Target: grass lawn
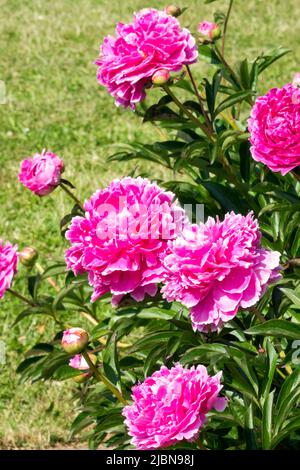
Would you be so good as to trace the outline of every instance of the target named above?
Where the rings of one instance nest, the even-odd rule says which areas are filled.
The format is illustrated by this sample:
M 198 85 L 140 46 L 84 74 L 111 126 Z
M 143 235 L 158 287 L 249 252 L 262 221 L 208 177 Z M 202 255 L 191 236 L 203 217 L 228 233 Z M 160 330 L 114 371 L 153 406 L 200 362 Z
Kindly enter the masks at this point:
M 74 182 L 81 199 L 87 197 L 114 177 L 126 175 L 133 171 L 137 174 L 150 169 L 134 162 L 125 165 L 107 164 L 106 159 L 114 150 L 115 144 L 136 140 L 159 139 L 159 133 L 149 124 L 142 125 L 132 112 L 116 108 L 111 97 L 97 83 L 95 76 L 96 68 L 93 63 L 104 35 L 112 33 L 117 21 L 129 21 L 133 11 L 150 5 L 144 0 L 128 0 L 124 2 L 108 0 L 0 0 L 1 15 L 0 22 L 0 78 L 6 85 L 7 103 L 0 106 L 0 238 L 18 243 L 20 247 L 27 245 L 36 246 L 40 252 L 40 263 L 45 265 L 63 251 L 64 245 L 58 232 L 58 222 L 71 206 L 59 189 L 49 197 L 41 199 L 34 197 L 17 182 L 18 164 L 25 157 L 45 148 L 53 150 L 64 159 L 66 167 L 65 177 Z M 58 442 L 62 445 L 68 441 L 68 429 L 74 414 L 72 395 L 75 389 L 71 383 L 20 384 L 14 371 L 27 348 L 38 341 L 52 338 L 53 326 L 48 319 L 27 319 L 12 329 L 13 321 L 20 309 L 20 304 L 10 299 L 8 295 L 1 301 L 0 320 L 0 339 L 6 343 L 6 365 L 0 365 L 0 448 L 46 448 Z M 299 40 L 300 20 L 300 0 L 236 0 L 230 24 L 226 49 L 228 58 L 235 62 L 247 55 L 250 60 L 263 51 L 280 45 L 291 48 L 293 52 L 271 67 L 261 83 L 261 93 L 273 86 L 280 86 L 291 80 L 293 74 L 299 70 L 300 44 Z M 193 0 L 182 4 L 190 7 L 180 21 L 194 32 L 198 22 L 203 19 L 212 20 L 212 9 L 224 10 L 228 2 L 221 0 L 210 5 L 204 5 L 204 0 Z M 201 78 L 207 66 L 199 62 L 194 68 L 197 78 Z M 161 169 L 151 168 L 151 177 L 161 177 Z M 165 1 L 153 1 L 151 7 L 165 7 Z M 21 281 L 25 271 L 21 269 L 18 277 Z

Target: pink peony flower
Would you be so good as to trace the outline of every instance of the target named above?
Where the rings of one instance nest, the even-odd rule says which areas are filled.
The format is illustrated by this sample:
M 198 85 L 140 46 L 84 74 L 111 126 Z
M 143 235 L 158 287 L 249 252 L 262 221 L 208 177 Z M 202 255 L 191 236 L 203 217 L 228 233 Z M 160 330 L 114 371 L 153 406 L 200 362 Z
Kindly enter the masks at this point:
M 64 168 L 64 163 L 56 154 L 43 151 L 42 154 L 35 154 L 32 158 L 26 159 L 21 162 L 19 177 L 20 182 L 24 184 L 29 190 L 39 196 L 44 196 L 49 194 L 60 184 L 61 174 Z
M 76 354 L 81 352 L 85 348 L 88 343 L 89 339 L 88 333 L 84 329 L 77 327 L 66 329 L 63 333 L 61 344 L 64 350 L 69 354 Z
M 164 366 L 143 382 L 133 387 L 132 392 L 133 405 L 124 406 L 123 413 L 129 434 L 132 438 L 131 443 L 140 450 L 149 450 L 173 445 L 185 439 L 189 441 L 197 439 L 200 429 L 206 421 L 206 414 L 213 408 L 219 411 L 223 411 L 227 403 L 225 398 L 219 397 L 219 393 L 222 387 L 220 383 L 222 372 L 214 376 L 209 376 L 205 367 L 201 365 L 187 369 L 183 368 L 180 363 L 169 369 Z
M 106 36 L 100 50 L 100 56 L 95 62 L 98 67 L 97 77 L 99 82 L 106 87 L 108 91 L 115 99 L 116 104 L 134 109 L 136 104 L 145 98 L 145 88 L 151 85 L 151 77 L 159 69 L 164 69 L 176 72 L 180 71 L 183 65 L 194 63 L 197 58 L 197 52 L 195 40 L 187 29 L 181 28 L 177 19 L 163 11 L 149 8 L 142 10 L 134 15 L 133 23 L 128 24 L 118 23 L 115 36 Z
M 265 96 L 258 97 L 252 109 L 250 118 L 248 124 L 250 134 L 251 150 L 252 156 L 256 161 L 261 162 L 268 166 L 273 172 L 280 172 L 284 175 L 295 168 L 300 164 L 300 90 L 291 84 L 287 84 L 281 89 L 275 88 L 271 89 Z
M 184 211 L 172 201 L 174 197 L 173 193 L 165 191 L 155 184 L 150 182 L 146 179 L 128 177 L 121 180 L 114 180 L 106 189 L 98 190 L 84 205 L 86 212 L 85 217 L 74 217 L 65 237 L 72 243 L 71 248 L 67 250 L 66 255 L 67 268 L 73 270 L 75 274 L 88 273 L 90 285 L 94 287 L 92 301 L 109 292 L 113 293 L 113 305 L 117 304 L 125 294 L 129 294 L 137 301 L 142 300 L 146 294 L 153 296 L 157 293 L 157 283 L 161 281 L 163 269 L 160 260 L 160 256 L 167 247 L 167 240 L 172 239 L 179 233 L 185 220 Z
M 261 248 L 260 243 L 261 235 L 258 224 L 251 213 L 246 216 L 237 215 L 232 212 L 226 215 L 223 222 L 209 218 L 205 224 L 193 225 L 183 231 L 182 235 L 175 240 L 169 243 L 169 251 L 165 256 L 163 262 L 166 271 L 162 292 L 165 298 L 169 301 L 177 300 L 190 309 L 193 329 L 206 332 L 216 330 L 235 316 L 239 308 L 247 308 L 256 304 L 265 291 L 268 284 L 280 278 L 279 269 L 280 253 Z
M 73 368 L 81 370 L 88 370 L 89 368 L 89 366 L 85 359 L 81 354 L 78 354 L 76 355 L 70 359 L 69 364 L 72 368 Z
M 216 23 L 206 21 L 202 21 L 198 26 L 198 32 L 203 36 L 211 40 L 219 38 L 221 34 L 220 26 Z
M 17 253 L 17 246 L 9 243 L 4 244 L 2 240 L 0 240 L 0 300 L 4 295 L 5 291 L 11 287 L 12 282 L 13 278 L 17 271 L 18 256 Z

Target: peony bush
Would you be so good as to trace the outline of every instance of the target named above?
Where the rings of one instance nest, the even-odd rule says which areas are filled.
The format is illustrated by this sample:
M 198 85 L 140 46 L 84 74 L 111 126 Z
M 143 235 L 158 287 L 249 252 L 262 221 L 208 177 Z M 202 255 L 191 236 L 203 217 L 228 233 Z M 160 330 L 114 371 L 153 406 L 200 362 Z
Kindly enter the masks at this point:
M 18 247 L 9 242 L 0 241 L 0 296 L 16 296 L 20 302 L 20 312 L 15 323 L 30 315 L 48 315 L 58 328 L 51 342 L 39 343 L 28 351 L 18 369 L 24 380 L 73 380 L 80 393 L 74 393 L 74 421 L 71 426 L 71 434 L 84 433 L 93 449 L 101 445 L 117 449 L 295 449 L 299 444 L 300 414 L 300 370 L 298 349 L 300 342 L 300 270 L 300 94 L 298 73 L 287 83 L 262 94 L 264 71 L 290 51 L 282 48 L 230 64 L 226 55 L 226 35 L 232 4 L 230 0 L 228 11 L 208 19 L 199 17 L 197 32 L 185 28 L 184 9 L 170 4 L 162 11 L 150 7 L 135 13 L 131 23 L 117 23 L 115 35 L 104 38 L 96 62 L 98 83 L 106 88 L 116 105 L 124 107 L 124 115 L 133 111 L 142 122 L 151 123 L 162 131 L 157 142 L 130 142 L 109 158 L 109 162 L 149 161 L 149 176 L 138 176 L 136 168 L 130 176 L 114 180 L 105 188 L 100 187 L 88 200 L 82 202 L 73 183 L 61 177 L 63 170 L 68 174 L 62 159 L 48 149 L 22 161 L 18 181 L 35 195 L 46 197 L 55 189 L 64 191 L 70 202 L 70 211 L 59 223 L 66 257 L 42 270 L 36 262 L 38 255 L 34 247 Z M 18 291 L 14 283 L 18 262 L 28 269 L 28 293 Z M 210 65 L 208 74 L 200 82 L 196 78 L 203 62 Z M 164 179 L 155 180 L 153 170 L 158 165 L 164 168 Z

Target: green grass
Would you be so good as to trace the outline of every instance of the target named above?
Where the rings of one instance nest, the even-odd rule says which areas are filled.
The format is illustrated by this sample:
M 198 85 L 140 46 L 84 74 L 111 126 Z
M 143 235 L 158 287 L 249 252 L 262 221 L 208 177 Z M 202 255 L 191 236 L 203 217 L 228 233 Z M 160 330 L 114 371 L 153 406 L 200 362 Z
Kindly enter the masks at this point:
M 112 32 L 116 21 L 129 21 L 133 11 L 150 5 L 144 0 L 129 0 L 125 2 L 106 0 L 54 0 L 47 2 L 40 0 L 0 0 L 1 15 L 0 24 L 0 48 L 1 52 L 0 79 L 6 83 L 7 103 L 0 106 L 0 238 L 8 239 L 21 245 L 35 245 L 41 253 L 41 264 L 45 264 L 62 252 L 64 246 L 58 232 L 58 222 L 71 206 L 59 189 L 49 197 L 41 199 L 34 197 L 17 182 L 18 164 L 24 157 L 44 148 L 51 149 L 63 157 L 66 165 L 65 176 L 76 184 L 78 194 L 82 200 L 114 177 L 125 175 L 135 170 L 136 174 L 150 169 L 135 162 L 128 164 L 107 164 L 106 159 L 114 150 L 113 146 L 121 142 L 159 139 L 159 135 L 150 124 L 142 125 L 132 112 L 116 108 L 111 97 L 96 82 L 94 61 L 103 36 Z M 1 301 L 0 322 L 0 338 L 7 343 L 7 362 L 0 370 L 0 448 L 43 448 L 68 439 L 68 428 L 74 414 L 71 384 L 36 384 L 32 386 L 21 384 L 14 371 L 27 348 L 37 342 L 51 337 L 53 325 L 48 321 L 34 319 L 25 321 L 13 329 L 12 324 L 20 308 L 19 302 L 11 301 L 8 295 Z M 229 28 L 226 52 L 229 60 L 237 61 L 246 56 L 250 59 L 262 52 L 280 45 L 291 48 L 293 52 L 275 65 L 268 71 L 260 85 L 262 93 L 272 86 L 280 86 L 289 81 L 298 68 L 297 58 L 300 54 L 299 31 L 300 5 L 298 0 L 248 0 L 236 0 Z M 201 19 L 211 20 L 213 9 L 224 10 L 228 2 L 221 1 L 205 6 L 203 0 L 184 2 L 191 7 L 181 19 L 193 32 Z M 197 78 L 201 79 L 208 67 L 200 62 L 194 67 Z M 151 177 L 158 177 L 162 174 L 159 168 L 151 167 Z M 165 1 L 150 2 L 152 7 L 164 7 Z M 24 271 L 20 271 L 18 284 L 21 288 Z

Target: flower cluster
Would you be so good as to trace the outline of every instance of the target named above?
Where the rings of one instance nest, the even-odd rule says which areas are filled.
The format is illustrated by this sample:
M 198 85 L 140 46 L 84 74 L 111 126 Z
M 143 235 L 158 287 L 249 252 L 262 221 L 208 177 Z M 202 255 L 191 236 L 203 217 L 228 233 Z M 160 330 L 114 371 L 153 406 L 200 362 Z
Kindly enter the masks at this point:
M 185 220 L 184 211 L 173 202 L 174 194 L 170 192 L 166 192 L 154 183 L 150 183 L 147 179 L 127 177 L 121 180 L 115 180 L 105 189 L 97 191 L 84 205 L 86 212 L 84 217 L 74 217 L 65 237 L 73 244 L 66 252 L 66 260 L 68 269 L 72 269 L 75 274 L 89 273 L 89 283 L 94 287 L 93 301 L 110 291 L 113 295 L 113 304 L 117 304 L 126 293 L 138 301 L 142 300 L 146 294 L 153 296 L 157 293 L 157 285 L 162 279 L 162 268 L 160 257 L 167 247 L 167 241 L 174 238 L 180 231 Z
M 17 250 L 17 246 L 10 243 L 9 242 L 5 244 L 1 239 L 0 242 L 0 300 L 4 295 L 5 291 L 11 287 L 12 282 L 13 278 L 17 271 L 18 257 Z
M 200 430 L 206 420 L 206 414 L 213 408 L 222 412 L 226 406 L 226 399 L 218 396 L 222 387 L 220 381 L 222 373 L 213 376 L 209 376 L 206 368 L 201 365 L 187 369 L 183 368 L 179 363 L 170 369 L 163 366 L 151 376 L 146 378 L 144 382 L 133 387 L 132 392 L 133 404 L 125 407 L 123 413 L 129 434 L 132 438 L 131 443 L 140 450 L 154 449 L 173 445 L 183 440 L 193 440 L 197 438 Z
M 279 172 L 284 175 L 295 168 L 300 165 L 300 89 L 292 84 L 288 84 L 281 88 L 272 88 L 265 96 L 258 97 L 252 109 L 248 125 L 250 133 L 251 151 L 254 160 L 261 162 L 268 166 L 273 172 Z
M 136 104 L 145 99 L 145 89 L 151 85 L 151 79 L 154 73 L 161 69 L 176 72 L 180 71 L 184 65 L 194 63 L 197 58 L 197 50 L 195 40 L 188 30 L 181 27 L 177 19 L 163 11 L 149 8 L 136 13 L 131 24 L 118 23 L 115 37 L 109 36 L 105 38 L 100 50 L 100 56 L 95 62 L 98 67 L 97 77 L 99 82 L 106 87 L 109 93 L 115 98 L 116 104 L 126 107 L 130 106 L 134 109 Z
M 176 300 L 190 308 L 193 329 L 203 331 L 214 331 L 235 316 L 239 308 L 247 308 L 256 304 L 263 294 L 268 284 L 276 280 L 280 277 L 278 270 L 279 266 L 280 253 L 261 248 L 260 243 L 261 235 L 257 222 L 251 213 L 245 216 L 228 213 L 223 222 L 209 218 L 206 224 L 192 225 L 184 230 L 181 236 L 168 244 L 169 250 L 163 260 L 165 271 L 164 285 L 161 292 L 168 301 Z
M 20 182 L 32 192 L 39 196 L 44 196 L 50 193 L 59 185 L 61 178 L 61 174 L 64 169 L 64 163 L 56 154 L 43 151 L 42 154 L 36 154 L 31 158 L 26 159 L 21 162 L 19 177 Z

